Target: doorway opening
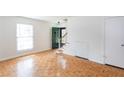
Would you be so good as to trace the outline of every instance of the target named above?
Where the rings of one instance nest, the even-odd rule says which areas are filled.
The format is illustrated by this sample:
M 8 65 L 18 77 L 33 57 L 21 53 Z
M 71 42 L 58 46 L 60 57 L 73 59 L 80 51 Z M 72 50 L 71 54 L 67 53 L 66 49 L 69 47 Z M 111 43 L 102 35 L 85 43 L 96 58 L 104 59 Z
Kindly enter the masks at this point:
M 66 27 L 53 27 L 52 30 L 52 49 L 56 49 L 61 48 L 65 45 L 66 45 L 67 41 L 67 32 Z

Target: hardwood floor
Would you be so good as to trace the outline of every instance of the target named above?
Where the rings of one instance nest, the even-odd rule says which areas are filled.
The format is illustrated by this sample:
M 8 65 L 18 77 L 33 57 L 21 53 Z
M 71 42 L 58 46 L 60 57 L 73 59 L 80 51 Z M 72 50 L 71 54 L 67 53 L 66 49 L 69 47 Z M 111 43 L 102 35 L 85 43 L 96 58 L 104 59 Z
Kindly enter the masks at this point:
M 53 76 L 70 77 L 116 77 L 120 76 L 120 77 L 124 76 L 124 71 L 123 69 L 115 68 L 113 67 L 100 64 L 86 60 L 85 60 L 75 57 L 67 55 L 64 54 L 63 56 L 59 55 L 56 54 L 54 50 L 50 50 L 52 51 L 48 51 L 40 53 L 34 54 L 27 56 L 21 57 L 14 59 L 6 61 L 0 62 L 0 76 L 3 77 L 14 77 L 19 76 L 17 77 L 25 76 L 23 77 L 32 76 L 40 77 L 44 76 L 48 76 L 52 77 Z

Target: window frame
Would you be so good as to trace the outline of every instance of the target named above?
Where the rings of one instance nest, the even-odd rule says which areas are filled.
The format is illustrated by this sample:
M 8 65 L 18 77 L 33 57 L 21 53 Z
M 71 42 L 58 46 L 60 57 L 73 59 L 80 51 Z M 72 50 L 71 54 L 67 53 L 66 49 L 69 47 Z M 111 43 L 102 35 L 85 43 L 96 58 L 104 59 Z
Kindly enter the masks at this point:
M 23 52 L 30 51 L 34 49 L 34 28 L 32 24 L 19 23 L 17 23 L 16 26 L 16 51 L 19 52 Z M 32 48 L 28 49 L 24 49 L 20 50 L 18 48 L 18 38 L 26 38 L 26 36 L 23 37 L 19 36 L 21 37 L 17 36 L 18 31 L 17 33 L 18 27 L 18 25 L 27 25 L 32 26 L 32 36 L 27 36 L 28 39 L 28 37 L 32 38 Z

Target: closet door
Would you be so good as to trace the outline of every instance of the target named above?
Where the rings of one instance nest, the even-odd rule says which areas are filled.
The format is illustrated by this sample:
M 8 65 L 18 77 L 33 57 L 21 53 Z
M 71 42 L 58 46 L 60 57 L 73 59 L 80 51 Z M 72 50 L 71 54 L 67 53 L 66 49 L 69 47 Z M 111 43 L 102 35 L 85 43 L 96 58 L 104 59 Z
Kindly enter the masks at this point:
M 106 56 L 105 63 L 108 64 L 124 68 L 124 17 L 114 17 L 112 18 L 106 19 L 105 22 L 105 54 Z

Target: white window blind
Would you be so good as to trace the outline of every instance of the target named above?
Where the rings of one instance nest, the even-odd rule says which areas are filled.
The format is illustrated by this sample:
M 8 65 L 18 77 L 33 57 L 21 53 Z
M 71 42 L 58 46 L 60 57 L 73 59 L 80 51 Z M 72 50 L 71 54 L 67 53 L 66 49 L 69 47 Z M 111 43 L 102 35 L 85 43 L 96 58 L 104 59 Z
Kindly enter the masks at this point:
M 33 49 L 33 26 L 32 25 L 22 24 L 17 24 L 17 49 L 18 51 L 27 50 Z

